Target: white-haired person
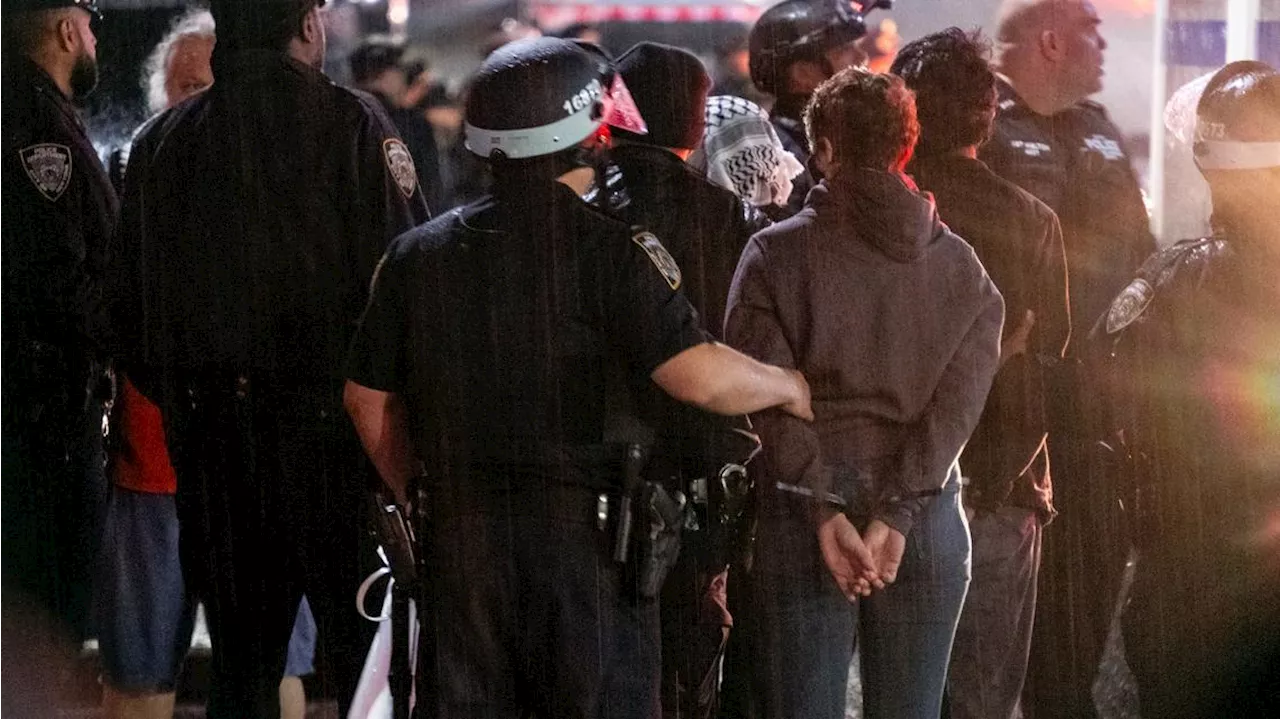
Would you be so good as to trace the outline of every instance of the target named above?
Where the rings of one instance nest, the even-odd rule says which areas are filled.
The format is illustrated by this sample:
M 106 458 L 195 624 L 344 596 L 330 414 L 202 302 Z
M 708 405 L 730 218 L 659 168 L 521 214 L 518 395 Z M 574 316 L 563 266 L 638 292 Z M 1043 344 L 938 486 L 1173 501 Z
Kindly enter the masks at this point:
M 691 166 L 703 172 L 710 181 L 735 193 L 744 201 L 754 206 L 775 221 L 789 214 L 786 206 L 793 187 L 793 180 L 806 169 L 795 156 L 784 148 L 766 112 L 752 101 L 737 96 L 719 95 L 707 98 L 705 113 L 705 128 L 701 145 L 695 149 L 688 161 Z
M 192 641 L 198 599 L 187 591 L 178 552 L 177 476 L 171 464 L 160 411 L 122 374 L 113 412 L 109 475 L 112 485 L 97 576 L 95 608 L 104 685 L 103 706 L 109 719 L 167 719 L 174 715 L 178 679 Z M 144 64 L 142 82 L 152 114 L 160 113 L 208 88 L 213 82 L 211 58 L 215 40 L 215 21 L 206 9 L 193 9 L 179 16 Z M 304 598 L 299 609 L 280 690 L 282 718 L 299 719 L 305 715 L 305 696 L 300 677 L 312 673 L 316 636 L 315 621 Z M 113 157 L 113 179 L 120 183 L 127 161 L 127 152 Z

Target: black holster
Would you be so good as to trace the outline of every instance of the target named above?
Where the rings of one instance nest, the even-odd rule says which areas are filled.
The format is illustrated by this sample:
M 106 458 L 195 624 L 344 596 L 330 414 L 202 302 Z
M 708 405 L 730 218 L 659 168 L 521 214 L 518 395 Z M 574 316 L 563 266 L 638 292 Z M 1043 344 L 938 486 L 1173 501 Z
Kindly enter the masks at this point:
M 636 584 L 639 595 L 646 599 L 654 599 L 660 596 L 664 582 L 678 560 L 681 547 L 681 534 L 689 512 L 687 497 L 680 491 L 670 492 L 659 482 L 645 482 L 641 491 L 639 506 L 641 510 L 641 532 L 637 533 L 634 550 L 636 565 Z
M 669 491 L 660 481 L 645 481 L 643 477 L 651 455 L 649 446 L 631 442 L 625 447 L 623 489 L 617 520 L 613 558 L 620 563 L 629 564 L 629 574 L 633 575 L 638 596 L 644 599 L 656 599 L 660 594 L 666 578 L 678 560 L 681 543 L 681 533 L 688 518 L 688 500 L 682 491 Z

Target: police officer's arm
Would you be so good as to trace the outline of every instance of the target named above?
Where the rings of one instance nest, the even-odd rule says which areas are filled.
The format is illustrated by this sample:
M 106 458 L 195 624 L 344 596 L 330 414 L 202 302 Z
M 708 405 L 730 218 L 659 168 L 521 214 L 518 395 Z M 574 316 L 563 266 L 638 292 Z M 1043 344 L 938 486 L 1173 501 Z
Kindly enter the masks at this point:
M 419 464 L 414 456 L 409 438 L 407 415 L 403 401 L 398 394 L 373 389 L 348 379 L 344 389 L 343 401 L 367 454 L 383 480 L 391 489 L 398 504 L 405 505 L 408 500 L 407 488 L 411 479 L 419 473 Z
M 811 420 L 808 385 L 798 372 L 767 366 L 727 347 L 710 341 L 700 327 L 696 311 L 680 291 L 681 275 L 674 261 L 653 235 L 643 231 L 619 248 L 624 252 L 615 265 L 619 272 L 613 283 L 610 335 L 633 364 L 673 398 L 720 415 L 741 415 L 776 406 Z
M 355 281 L 362 288 L 367 287 L 376 266 L 390 241 L 402 233 L 428 220 L 430 216 L 421 186 L 408 149 L 399 138 L 395 128 L 378 101 L 362 95 L 366 112 L 358 129 L 353 167 L 354 204 L 349 210 L 352 244 L 349 266 L 355 274 Z
M 994 284 L 977 263 L 975 258 L 976 299 L 968 330 L 947 365 L 922 415 L 911 425 L 906 450 L 902 452 L 896 476 L 896 492 L 872 512 L 873 519 L 884 523 L 904 536 L 908 534 L 924 504 L 945 482 L 951 467 L 957 460 L 978 422 L 1000 361 L 1000 347 L 1004 310 L 1003 299 Z
M 732 416 L 747 414 L 774 407 L 806 420 L 813 419 L 807 382 L 799 372 L 761 363 L 725 345 L 714 342 L 705 342 L 684 350 L 655 369 L 650 376 L 670 397 L 713 413 Z
M 364 447 L 380 476 L 392 490 L 399 504 L 406 503 L 408 481 L 420 471 L 410 440 L 408 418 L 403 400 L 399 393 L 406 385 L 408 367 L 406 357 L 408 311 L 406 297 L 411 270 L 405 267 L 410 242 L 406 236 L 394 241 L 375 271 L 370 297 L 349 352 L 343 401 Z
M 115 224 L 114 196 L 99 198 L 92 185 L 92 170 L 80 154 L 65 147 L 74 143 L 60 127 L 39 127 L 35 135 L 7 142 L 3 165 L 5 243 L 3 269 L 6 302 L 12 302 L 14 306 L 6 309 L 6 317 L 19 318 L 19 326 L 6 328 L 13 336 L 58 344 L 72 343 L 88 347 L 95 328 L 85 324 L 86 312 L 91 320 L 105 270 L 107 246 Z M 24 159 L 37 147 L 58 153 L 55 167 L 61 170 L 61 176 L 50 179 L 33 160 Z

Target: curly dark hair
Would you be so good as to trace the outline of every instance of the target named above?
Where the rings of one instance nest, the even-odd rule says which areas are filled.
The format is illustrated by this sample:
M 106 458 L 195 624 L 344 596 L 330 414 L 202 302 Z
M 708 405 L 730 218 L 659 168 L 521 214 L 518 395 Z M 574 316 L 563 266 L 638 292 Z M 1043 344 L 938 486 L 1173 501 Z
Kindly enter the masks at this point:
M 901 78 L 888 74 L 878 74 L 861 67 L 850 67 L 841 71 L 821 84 L 811 96 L 804 113 L 806 133 L 811 147 L 816 147 L 819 139 L 825 138 L 832 144 L 835 161 L 843 165 L 881 170 L 901 170 L 909 160 L 919 135 L 914 97 Z
M 977 31 L 966 33 L 955 26 L 913 41 L 902 48 L 891 67 L 891 72 L 901 77 L 915 93 L 921 131 L 919 155 L 924 156 L 943 153 L 984 143 L 990 136 L 997 108 L 996 76 L 989 63 L 990 43 Z

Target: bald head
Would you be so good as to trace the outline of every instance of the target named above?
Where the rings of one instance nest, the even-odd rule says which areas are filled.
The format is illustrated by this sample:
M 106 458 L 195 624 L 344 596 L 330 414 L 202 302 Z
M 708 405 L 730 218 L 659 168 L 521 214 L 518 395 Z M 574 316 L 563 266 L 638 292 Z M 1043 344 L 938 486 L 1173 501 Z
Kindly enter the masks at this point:
M 996 19 L 996 44 L 994 65 L 1009 78 L 1020 95 L 1039 112 L 1049 114 L 1070 106 L 1101 89 L 1103 53 L 1107 45 L 1099 31 L 1101 21 L 1091 0 L 1005 0 Z

